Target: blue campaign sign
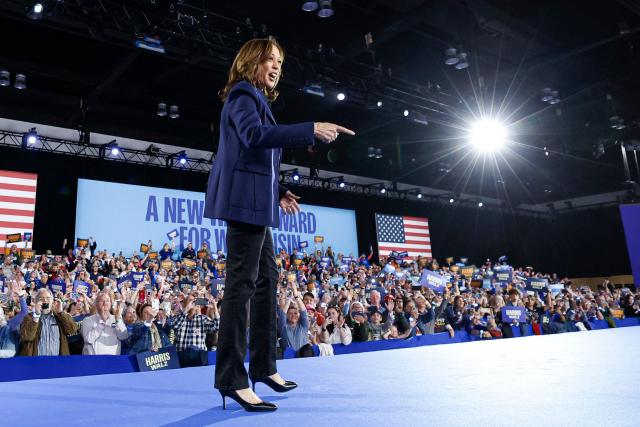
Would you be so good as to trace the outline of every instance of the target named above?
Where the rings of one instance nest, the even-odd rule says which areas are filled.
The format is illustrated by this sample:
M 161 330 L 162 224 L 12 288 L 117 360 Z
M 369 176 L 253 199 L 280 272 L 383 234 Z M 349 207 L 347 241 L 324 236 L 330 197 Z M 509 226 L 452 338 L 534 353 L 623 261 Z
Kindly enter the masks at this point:
M 66 293 L 66 281 L 62 279 L 56 279 L 58 280 L 51 281 L 47 283 L 51 292 L 55 295 L 56 292 L 62 292 L 63 294 Z
M 495 282 L 498 282 L 502 286 L 509 284 L 513 281 L 513 271 L 512 267 L 506 266 L 498 267 L 494 268 L 494 276 Z
M 526 321 L 526 315 L 524 307 L 510 306 L 503 306 L 502 309 L 502 319 L 503 323 L 512 323 L 516 321 L 521 323 Z
M 143 272 L 131 272 L 129 275 L 129 279 L 132 283 L 132 287 L 135 288 L 137 287 L 139 283 L 143 282 L 145 279 L 145 273 Z
M 151 371 L 171 369 L 177 369 L 180 367 L 177 353 L 174 346 L 161 348 L 158 352 L 152 352 L 150 351 L 137 354 L 136 357 L 138 364 L 139 371 L 143 372 L 147 371 Z
M 548 284 L 548 280 L 543 278 L 527 278 L 526 286 L 526 290 L 529 291 L 537 292 L 542 291 L 546 291 L 547 286 Z
M 420 283 L 423 286 L 425 286 L 435 291 L 435 292 L 442 293 L 446 288 L 446 279 L 441 275 L 432 271 L 426 269 L 422 272 L 419 284 Z
M 5 284 L 5 276 L 0 275 L 0 293 L 5 293 L 7 292 Z
M 304 249 L 308 247 L 308 241 L 301 241 L 299 244 L 299 248 L 302 249 Z
M 213 252 L 221 250 L 226 254 L 226 222 L 204 218 L 204 193 L 79 179 L 78 183 L 75 234 L 80 237 L 93 236 L 101 249 L 106 249 L 110 252 L 130 254 L 137 246 L 137 242 L 152 240 L 154 248 L 161 248 L 171 235 L 175 235 L 176 249 L 181 250 L 191 241 L 196 249 L 206 242 Z M 300 243 L 312 241 L 315 236 L 323 236 L 325 244 L 332 246 L 334 252 L 355 256 L 358 252 L 355 211 L 301 204 L 301 212 L 296 214 L 286 214 L 280 209 L 280 227 L 271 229 L 276 253 L 283 249 L 288 253 L 300 247 Z M 104 200 L 117 200 L 117 203 L 104 204 Z
M 79 280 L 75 280 L 73 283 L 73 292 L 76 293 L 83 293 L 89 296 L 91 296 L 91 286 L 87 283 L 83 281 Z
M 340 288 L 341 287 L 345 284 L 346 280 L 345 278 L 341 277 L 335 277 L 330 279 L 329 284 L 334 287 Z

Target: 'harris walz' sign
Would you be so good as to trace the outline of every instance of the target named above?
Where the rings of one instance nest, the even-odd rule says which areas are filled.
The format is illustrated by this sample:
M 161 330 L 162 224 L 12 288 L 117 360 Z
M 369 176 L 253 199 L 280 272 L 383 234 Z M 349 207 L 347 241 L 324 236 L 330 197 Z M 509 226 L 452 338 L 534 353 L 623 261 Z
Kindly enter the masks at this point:
M 158 352 L 151 352 L 151 351 L 140 353 L 136 355 L 139 369 L 140 372 L 172 369 L 176 369 L 180 368 L 177 353 L 174 346 L 161 348 Z

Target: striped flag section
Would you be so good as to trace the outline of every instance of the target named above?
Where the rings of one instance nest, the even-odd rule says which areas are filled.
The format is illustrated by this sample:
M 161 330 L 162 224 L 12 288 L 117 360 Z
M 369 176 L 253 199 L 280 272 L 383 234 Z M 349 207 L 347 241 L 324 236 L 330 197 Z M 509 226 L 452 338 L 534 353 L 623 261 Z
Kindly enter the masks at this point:
M 382 214 L 375 214 L 379 256 L 388 256 L 392 251 L 401 252 L 408 251 L 408 258 L 414 259 L 418 256 L 432 258 L 432 254 L 428 219 L 424 218 Z
M 37 178 L 37 174 L 26 173 L 0 170 L 0 247 L 4 247 L 6 242 L 6 236 L 10 234 L 21 233 L 33 233 L 36 197 Z M 17 247 L 31 247 L 32 243 L 26 244 L 22 241 Z

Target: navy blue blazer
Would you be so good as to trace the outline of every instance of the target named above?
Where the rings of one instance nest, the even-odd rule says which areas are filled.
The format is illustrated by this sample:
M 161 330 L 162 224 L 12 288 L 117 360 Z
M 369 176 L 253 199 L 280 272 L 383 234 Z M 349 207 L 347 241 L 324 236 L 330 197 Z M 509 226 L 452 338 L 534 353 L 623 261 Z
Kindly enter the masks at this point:
M 278 184 L 282 149 L 308 146 L 314 144 L 314 128 L 313 121 L 290 125 L 277 125 L 264 94 L 249 82 L 241 81 L 233 86 L 222 109 L 220 124 L 220 139 L 216 156 L 208 180 L 205 201 L 205 217 L 273 227 L 279 227 L 279 201 L 286 189 Z

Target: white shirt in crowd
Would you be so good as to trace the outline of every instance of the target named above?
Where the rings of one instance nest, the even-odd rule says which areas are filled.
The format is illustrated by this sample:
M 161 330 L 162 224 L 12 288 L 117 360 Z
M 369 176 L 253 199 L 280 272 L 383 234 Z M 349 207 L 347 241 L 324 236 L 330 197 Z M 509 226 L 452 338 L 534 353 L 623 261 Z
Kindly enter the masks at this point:
M 117 322 L 113 315 L 110 315 L 105 323 L 97 313 L 84 319 L 81 324 L 81 334 L 85 342 L 83 350 L 83 355 L 120 355 L 121 351 L 121 345 L 120 340 L 124 340 L 128 338 L 128 330 L 120 318 Z

